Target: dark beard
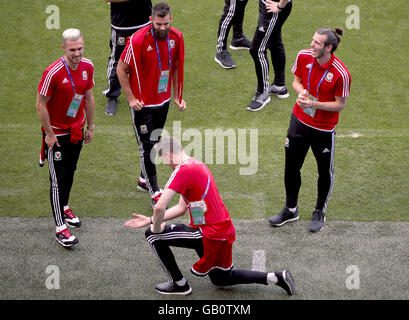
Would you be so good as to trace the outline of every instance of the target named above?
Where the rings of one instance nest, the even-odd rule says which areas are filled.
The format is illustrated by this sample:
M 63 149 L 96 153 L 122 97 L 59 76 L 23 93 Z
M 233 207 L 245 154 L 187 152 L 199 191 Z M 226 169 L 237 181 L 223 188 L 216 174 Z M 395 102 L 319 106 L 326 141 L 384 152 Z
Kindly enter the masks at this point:
M 156 30 L 154 27 L 153 29 L 154 37 L 158 40 L 166 40 L 168 37 L 169 33 L 169 29 L 167 29 L 164 31 Z

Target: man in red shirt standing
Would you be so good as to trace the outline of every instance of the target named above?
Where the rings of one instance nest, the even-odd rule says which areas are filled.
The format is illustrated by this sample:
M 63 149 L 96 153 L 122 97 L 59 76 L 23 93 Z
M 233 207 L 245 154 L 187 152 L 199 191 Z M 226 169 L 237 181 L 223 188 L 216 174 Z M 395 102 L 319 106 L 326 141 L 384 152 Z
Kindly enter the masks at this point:
M 298 195 L 301 184 L 301 176 L 300 171 L 309 148 L 311 147 L 318 166 L 318 195 L 310 227 L 310 232 L 318 232 L 322 230 L 324 224 L 327 205 L 331 194 L 334 181 L 334 149 L 335 127 L 338 122 L 339 114 L 345 107 L 349 94 L 351 78 L 348 70 L 345 66 L 334 54 L 339 44 L 343 31 L 340 27 L 334 30 L 326 29 L 318 29 L 312 38 L 311 49 L 301 50 L 298 54 L 292 70 L 294 75 L 293 88 L 299 96 L 293 110 L 285 144 L 285 176 L 286 204 L 280 213 L 268 219 L 272 226 L 280 226 L 288 222 L 298 220 L 298 209 L 297 205 Z
M 46 157 L 48 159 L 50 178 L 50 198 L 56 225 L 56 237 L 58 242 L 66 248 L 78 243 L 78 239 L 69 232 L 67 225 L 73 227 L 79 227 L 82 223 L 73 213 L 68 204 L 69 197 L 78 160 L 83 142 L 88 143 L 92 140 L 93 135 L 95 104 L 92 88 L 94 84 L 94 68 L 91 61 L 83 57 L 84 47 L 83 37 L 79 29 L 68 29 L 63 32 L 62 39 L 62 47 L 65 53 L 64 57 L 57 60 L 45 70 L 39 84 L 36 105 L 38 115 L 42 125 L 43 139 L 42 151 L 40 157 L 40 166 Z M 87 126 L 84 134 L 84 126 L 87 121 Z
M 149 191 L 153 207 L 161 196 L 161 191 L 157 183 L 156 166 L 151 160 L 151 153 L 153 146 L 159 139 L 166 120 L 171 97 L 171 82 L 173 82 L 174 101 L 181 111 L 186 109 L 186 102 L 182 99 L 183 83 L 184 49 L 184 42 L 181 32 L 171 27 L 172 16 L 167 3 L 161 2 L 154 5 L 150 19 L 152 23 L 133 34 L 130 38 L 121 56 L 117 69 L 118 78 L 126 96 L 129 104 L 135 133 L 139 147 L 141 159 L 141 174 L 138 180 L 138 190 Z
M 270 273 L 254 271 L 233 269 L 232 256 L 232 246 L 235 239 L 235 230 L 229 214 L 221 198 L 212 174 L 205 164 L 193 158 L 187 156 L 178 140 L 173 137 L 165 136 L 155 148 L 165 164 L 169 165 L 174 170 L 164 189 L 163 193 L 155 207 L 152 218 L 137 214 L 132 215 L 136 218 L 126 222 L 125 226 L 135 228 L 150 226 L 145 233 L 148 242 L 158 259 L 169 279 L 168 282 L 156 285 L 156 290 L 163 294 L 172 294 L 185 295 L 190 294 L 192 290 L 180 271 L 170 248 L 172 246 L 194 249 L 200 258 L 191 268 L 191 272 L 199 277 L 208 275 L 213 284 L 220 286 L 255 283 L 262 284 L 275 284 L 283 288 L 290 295 L 294 294 L 295 286 L 291 273 L 287 270 Z M 185 214 L 188 209 L 190 216 L 190 225 L 178 224 L 166 225 L 164 221 L 172 220 Z M 177 192 L 181 195 L 178 204 L 168 209 L 165 209 Z

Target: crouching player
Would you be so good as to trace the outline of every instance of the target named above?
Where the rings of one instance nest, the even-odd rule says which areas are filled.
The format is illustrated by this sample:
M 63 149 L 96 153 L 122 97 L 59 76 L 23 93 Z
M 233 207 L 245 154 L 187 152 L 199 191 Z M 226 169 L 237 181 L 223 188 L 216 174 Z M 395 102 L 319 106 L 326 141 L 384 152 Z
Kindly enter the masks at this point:
M 187 156 L 178 140 L 173 137 L 165 136 L 155 147 L 157 153 L 162 159 L 164 163 L 168 165 L 174 170 L 164 189 L 163 195 L 155 206 L 152 217 L 133 213 L 134 219 L 127 221 L 124 226 L 138 228 L 150 225 L 145 234 L 148 242 L 155 254 L 169 279 L 168 282 L 156 285 L 155 289 L 162 294 L 169 294 L 188 295 L 193 291 L 179 269 L 174 256 L 170 248 L 171 246 L 195 249 L 200 259 L 191 267 L 191 272 L 199 277 L 208 275 L 212 283 L 218 286 L 225 286 L 255 283 L 267 285 L 275 284 L 281 287 L 290 295 L 294 294 L 295 286 L 291 273 L 287 270 L 270 273 L 246 270 L 234 270 L 232 260 L 232 246 L 235 239 L 235 230 L 229 214 L 221 198 L 212 174 L 205 164 L 193 158 Z M 164 221 L 172 220 L 185 214 L 188 208 L 190 215 L 190 225 L 178 224 L 166 225 Z M 177 192 L 181 195 L 178 204 L 168 209 L 165 209 Z

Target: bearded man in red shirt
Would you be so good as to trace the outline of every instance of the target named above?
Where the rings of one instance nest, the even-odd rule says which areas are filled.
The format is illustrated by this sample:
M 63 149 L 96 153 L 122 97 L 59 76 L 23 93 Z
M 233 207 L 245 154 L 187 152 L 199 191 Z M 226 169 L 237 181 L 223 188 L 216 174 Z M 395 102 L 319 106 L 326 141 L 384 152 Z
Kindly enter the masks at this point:
M 119 61 L 117 69 L 118 78 L 126 96 L 129 104 L 136 137 L 138 143 L 141 160 L 141 172 L 136 189 L 149 192 L 153 207 L 161 196 L 161 190 L 158 185 L 156 167 L 151 160 L 154 156 L 151 152 L 154 144 L 158 142 L 163 128 L 165 124 L 171 99 L 171 84 L 173 83 L 174 101 L 181 111 L 186 109 L 186 102 L 182 99 L 183 85 L 184 45 L 182 33 L 171 27 L 172 16 L 168 4 L 163 1 L 154 5 L 150 19 L 151 24 L 134 33 L 128 41 Z

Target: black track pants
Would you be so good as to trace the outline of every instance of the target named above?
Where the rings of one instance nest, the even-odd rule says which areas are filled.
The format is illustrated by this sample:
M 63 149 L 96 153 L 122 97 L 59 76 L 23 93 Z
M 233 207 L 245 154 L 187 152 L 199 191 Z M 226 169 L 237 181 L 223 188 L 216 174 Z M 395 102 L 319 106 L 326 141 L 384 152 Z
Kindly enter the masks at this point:
M 49 167 L 50 185 L 50 199 L 53 213 L 55 220 L 56 226 L 62 226 L 64 223 L 63 213 L 64 215 L 64 206 L 68 205 L 69 198 L 71 189 L 73 184 L 74 176 L 82 147 L 83 141 L 81 141 L 76 144 L 70 143 L 70 135 L 66 135 L 57 137 L 60 147 L 54 145 L 53 150 L 48 149 L 47 145 L 45 145 Z
M 203 248 L 202 235 L 200 229 L 195 229 L 189 226 L 182 224 L 176 224 L 172 225 L 167 225 L 162 233 L 156 234 L 152 233 L 150 227 L 146 230 L 145 235 L 149 244 L 160 263 L 169 280 L 174 282 L 181 280 L 183 276 L 178 266 L 170 247 L 178 247 L 194 249 L 200 258 L 203 256 Z M 263 272 L 244 270 L 234 270 L 233 268 L 229 270 L 223 270 L 214 268 L 207 274 L 214 285 L 225 286 L 240 284 L 258 283 L 267 285 L 267 273 Z
M 310 146 L 315 157 L 318 169 L 318 179 L 317 184 L 318 194 L 315 208 L 322 210 L 325 213 L 328 202 L 331 195 L 334 182 L 334 151 L 335 145 L 334 141 L 335 135 L 335 131 L 328 132 L 315 129 L 307 126 L 295 118 L 296 117 L 292 114 L 288 130 L 285 151 L 285 178 L 286 200 L 286 206 L 293 208 L 297 205 L 298 196 L 301 184 L 301 169 Z
M 233 38 L 239 39 L 243 37 L 243 22 L 246 4 L 247 4 L 248 0 L 225 0 L 225 4 L 223 14 L 219 22 L 218 33 L 218 41 L 216 49 L 219 54 L 222 50 L 227 50 L 227 39 L 231 28 L 233 25 Z
M 139 147 L 141 163 L 141 176 L 147 180 L 147 186 L 149 190 L 149 194 L 152 196 L 158 190 L 156 166 L 152 160 L 155 156 L 153 147 L 159 140 L 166 121 L 169 107 L 169 101 L 159 108 L 143 108 L 139 111 L 135 111 L 131 108 L 131 113 L 135 134 Z
M 292 2 L 289 2 L 281 12 L 277 13 L 265 13 L 264 10 L 259 9 L 259 15 L 258 24 L 251 44 L 250 53 L 254 61 L 257 78 L 257 91 L 261 93 L 267 92 L 269 85 L 269 64 L 267 56 L 267 49 L 269 49 L 271 53 L 271 57 L 275 76 L 273 83 L 278 86 L 285 86 L 285 72 L 286 56 L 281 34 L 282 27 L 291 12 L 292 6 Z M 265 5 L 260 2 L 260 6 Z

